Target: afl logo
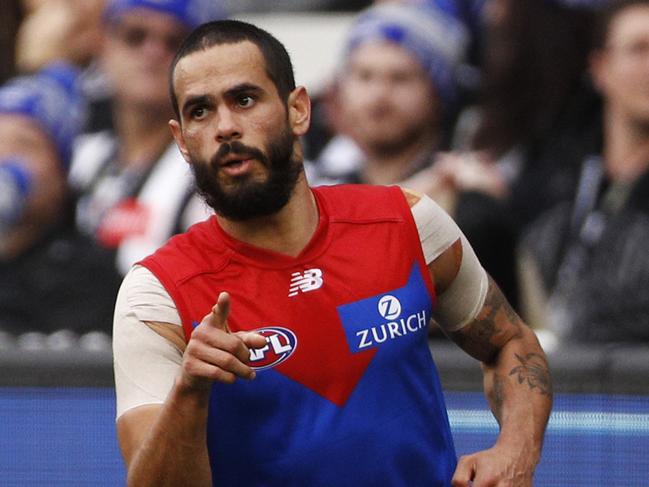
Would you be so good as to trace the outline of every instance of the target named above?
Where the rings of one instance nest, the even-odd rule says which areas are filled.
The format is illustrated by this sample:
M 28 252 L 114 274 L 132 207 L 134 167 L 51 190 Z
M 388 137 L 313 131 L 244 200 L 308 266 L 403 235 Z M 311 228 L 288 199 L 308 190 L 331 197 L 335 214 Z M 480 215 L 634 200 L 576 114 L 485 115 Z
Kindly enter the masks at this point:
M 378 305 L 378 311 L 382 317 L 388 320 L 393 320 L 399 317 L 402 310 L 400 301 L 395 297 L 391 295 L 385 295 L 379 300 Z
M 297 346 L 297 337 L 291 330 L 281 327 L 265 327 L 253 331 L 266 338 L 266 345 L 262 348 L 250 350 L 250 366 L 256 370 L 262 370 L 274 367 L 288 359 L 293 353 Z

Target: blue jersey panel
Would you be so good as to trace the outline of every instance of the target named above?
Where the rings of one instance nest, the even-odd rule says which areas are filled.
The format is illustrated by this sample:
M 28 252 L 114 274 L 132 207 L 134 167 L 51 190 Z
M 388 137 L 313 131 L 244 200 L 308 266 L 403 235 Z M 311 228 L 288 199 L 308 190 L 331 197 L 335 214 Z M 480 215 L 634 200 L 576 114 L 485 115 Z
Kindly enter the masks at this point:
M 348 349 L 352 352 L 368 347 L 376 348 L 376 353 L 347 401 L 341 406 L 271 368 L 258 371 L 257 379 L 251 382 L 239 381 L 233 385 L 216 384 L 213 388 L 209 421 L 210 453 L 215 485 L 268 486 L 448 486 L 455 467 L 455 454 L 441 388 L 428 346 L 426 326 L 430 318 L 431 301 L 418 267 L 414 265 L 406 286 L 373 297 L 339 306 L 340 326 L 344 326 Z

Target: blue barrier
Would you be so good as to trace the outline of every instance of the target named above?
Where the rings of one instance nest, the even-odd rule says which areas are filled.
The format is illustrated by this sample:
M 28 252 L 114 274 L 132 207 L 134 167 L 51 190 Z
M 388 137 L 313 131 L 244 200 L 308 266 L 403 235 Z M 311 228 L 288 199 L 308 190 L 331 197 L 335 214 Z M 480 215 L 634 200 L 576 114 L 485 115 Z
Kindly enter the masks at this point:
M 0 396 L 0 486 L 108 486 L 125 485 L 125 473 L 115 437 L 114 418 L 114 390 L 110 388 L 1 388 Z M 535 485 L 540 487 L 595 486 L 607 487 L 648 485 L 649 454 L 649 396 L 590 394 L 556 394 L 553 413 L 548 427 L 542 460 L 537 470 Z M 497 433 L 497 426 L 481 393 L 471 392 L 446 392 L 449 416 L 459 455 L 490 447 Z
M 649 396 L 610 395 L 600 394 L 556 394 L 554 400 L 553 411 L 547 428 L 542 458 L 536 472 L 534 486 L 545 487 L 619 487 L 648 486 L 649 457 Z M 483 395 L 478 393 L 454 393 L 447 393 L 449 416 L 458 454 L 468 453 L 492 446 L 498 431 L 497 423 L 489 411 Z

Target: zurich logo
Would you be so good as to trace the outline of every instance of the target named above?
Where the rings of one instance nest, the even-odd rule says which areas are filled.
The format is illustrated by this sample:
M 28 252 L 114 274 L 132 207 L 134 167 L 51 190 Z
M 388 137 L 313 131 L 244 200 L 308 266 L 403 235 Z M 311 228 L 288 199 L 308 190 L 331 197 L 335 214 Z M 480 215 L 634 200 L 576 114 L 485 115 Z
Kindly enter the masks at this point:
M 412 269 L 405 285 L 355 302 L 345 304 L 337 307 L 338 314 L 344 327 L 348 345 L 351 352 L 356 353 L 392 343 L 398 344 L 404 344 L 409 340 L 420 340 L 425 344 L 427 329 L 431 317 L 432 305 L 432 299 L 430 295 L 422 272 L 417 263 L 413 263 Z
M 384 318 L 388 320 L 393 320 L 397 319 L 400 315 L 402 310 L 400 301 L 395 297 L 391 295 L 384 295 L 378 302 L 378 310 L 380 315 Z
M 262 348 L 250 350 L 250 366 L 256 370 L 262 370 L 271 368 L 287 360 L 294 352 L 297 346 L 297 337 L 291 330 L 281 327 L 265 327 L 253 331 L 266 338 L 266 345 Z

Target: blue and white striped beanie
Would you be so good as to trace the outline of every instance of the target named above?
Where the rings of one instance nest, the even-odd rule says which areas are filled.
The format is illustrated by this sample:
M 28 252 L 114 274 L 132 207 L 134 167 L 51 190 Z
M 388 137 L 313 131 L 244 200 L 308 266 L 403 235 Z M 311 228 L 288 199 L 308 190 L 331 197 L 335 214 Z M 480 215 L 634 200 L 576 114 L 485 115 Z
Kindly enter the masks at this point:
M 103 13 L 104 20 L 110 22 L 116 20 L 124 13 L 134 9 L 145 9 L 154 10 L 168 15 L 174 18 L 189 30 L 192 30 L 202 24 L 214 20 L 226 18 L 227 13 L 223 3 L 219 0 L 108 0 Z
M 439 95 L 445 109 L 452 109 L 457 99 L 458 93 L 457 70 L 464 60 L 469 41 L 469 33 L 463 23 L 453 16 L 439 8 L 405 4 L 384 4 L 369 8 L 361 12 L 352 26 L 347 40 L 345 60 L 355 48 L 367 41 L 382 40 L 392 42 L 406 49 L 418 60 L 429 75 Z
M 82 131 L 86 118 L 86 103 L 81 90 L 79 78 L 81 72 L 77 67 L 63 62 L 58 62 L 49 65 L 33 75 L 14 78 L 5 83 L 0 89 L 0 113 L 24 115 L 36 121 L 52 140 L 57 148 L 63 168 L 67 170 L 70 162 L 73 142 L 76 136 Z
M 419 5 L 423 5 L 435 9 L 439 9 L 463 23 L 467 27 L 469 34 L 472 38 L 480 38 L 484 22 L 484 11 L 489 0 L 405 0 L 409 3 Z

